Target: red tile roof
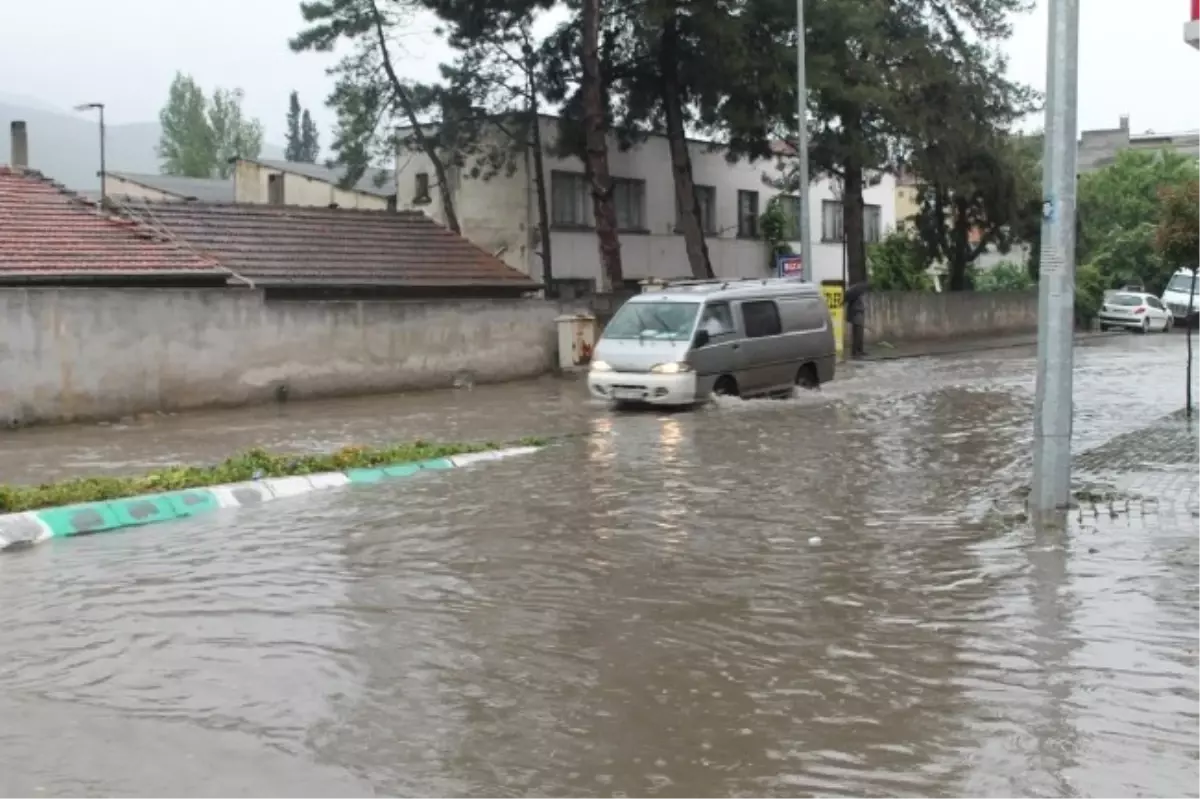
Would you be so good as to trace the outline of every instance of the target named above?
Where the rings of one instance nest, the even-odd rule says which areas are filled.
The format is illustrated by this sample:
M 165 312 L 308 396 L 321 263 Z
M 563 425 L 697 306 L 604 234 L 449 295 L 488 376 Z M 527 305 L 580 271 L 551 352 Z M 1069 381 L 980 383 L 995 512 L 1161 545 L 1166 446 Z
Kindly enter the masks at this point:
M 47 280 L 66 278 L 199 278 L 211 281 L 229 273 L 214 260 L 201 256 L 182 243 L 173 241 L 138 223 L 99 211 L 95 205 L 32 170 L 16 170 L 0 165 L 0 279 Z
M 538 288 L 539 283 L 458 235 L 452 233 L 419 212 L 238 204 L 155 202 L 127 200 L 120 209 L 132 219 L 165 230 L 258 286 L 298 288 L 360 288 L 381 287 L 421 290 L 498 290 L 506 294 Z

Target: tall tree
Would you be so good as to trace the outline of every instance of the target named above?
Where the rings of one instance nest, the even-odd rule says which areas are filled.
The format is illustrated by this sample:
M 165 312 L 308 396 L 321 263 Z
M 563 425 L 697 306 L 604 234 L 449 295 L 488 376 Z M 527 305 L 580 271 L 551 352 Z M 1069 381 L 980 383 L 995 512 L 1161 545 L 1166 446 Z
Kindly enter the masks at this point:
M 245 117 L 242 108 L 244 94 L 241 89 L 226 90 L 218 88 L 214 91 L 208 110 L 208 121 L 211 132 L 215 155 L 215 173 L 221 178 L 230 178 L 234 169 L 234 160 L 238 158 L 256 159 L 261 151 L 263 136 L 262 124 L 257 120 Z
M 1014 122 L 1036 108 L 1032 91 L 1003 79 L 1003 63 L 998 72 L 959 70 L 954 64 L 938 63 L 944 54 L 934 51 L 916 56 L 926 62 L 926 78 L 921 87 L 906 98 L 906 115 L 918 133 L 905 161 L 919 177 L 921 203 L 915 226 L 931 259 L 944 262 L 948 270 L 948 288 L 954 292 L 972 287 L 972 266 L 982 253 L 993 247 L 1006 254 L 1028 226 L 1040 221 L 1040 189 L 1032 160 L 1020 139 L 1007 134 Z M 975 62 L 986 62 L 988 55 L 975 51 Z
M 189 76 L 177 71 L 170 87 L 167 101 L 159 115 L 161 130 L 158 151 L 164 174 L 204 178 L 211 177 L 216 169 L 216 151 L 214 139 L 207 117 L 207 101 L 202 88 Z
M 414 143 L 430 161 L 438 190 L 444 224 L 455 233 L 461 233 L 444 151 L 439 145 L 439 133 L 422 120 L 434 107 L 439 95 L 433 88 L 402 79 L 396 69 L 392 41 L 411 19 L 415 7 L 407 0 L 313 0 L 301 3 L 301 12 L 307 26 L 289 42 L 294 51 L 331 52 L 340 40 L 350 44 L 350 52 L 330 70 L 336 85 L 329 99 L 337 114 L 338 121 L 333 144 L 334 162 L 346 166 L 345 182 L 354 182 L 377 160 L 388 162 L 395 160 L 395 141 L 391 131 L 406 126 Z
M 262 142 L 262 126 L 257 120 L 246 118 L 241 107 L 244 95 L 241 89 L 215 89 L 210 101 L 196 82 L 189 76 L 177 72 L 170 88 L 167 102 L 160 113 L 161 136 L 158 148 L 164 174 L 206 178 L 215 177 L 228 178 L 234 169 L 230 160 L 237 157 L 254 158 L 260 154 Z
M 623 283 L 623 270 L 612 181 L 608 163 L 609 99 L 601 60 L 601 21 L 605 0 L 582 0 L 580 15 L 581 32 L 579 53 L 581 72 L 580 88 L 581 116 L 584 132 L 586 173 L 590 184 L 598 247 L 604 275 L 602 289 L 609 291 L 619 289 Z
M 1185 397 L 1187 418 L 1191 419 L 1193 411 L 1193 346 L 1192 342 L 1193 310 L 1196 304 L 1197 254 L 1200 249 L 1200 215 L 1196 212 L 1200 201 L 1200 183 L 1194 175 L 1185 185 L 1167 186 L 1160 191 L 1159 216 L 1155 239 L 1155 248 L 1162 261 L 1170 268 L 1190 268 L 1192 274 L 1189 283 L 1185 333 L 1186 339 L 1187 361 L 1185 373 Z
M 289 97 L 289 106 L 287 116 L 287 124 L 285 150 L 285 159 L 290 162 L 298 162 L 303 160 L 303 145 L 301 127 L 301 116 L 302 110 L 299 100 L 297 91 L 293 90 Z
M 297 160 L 307 163 L 316 163 L 320 155 L 319 134 L 308 109 L 304 109 L 301 120 L 299 157 Z
M 456 60 L 442 66 L 443 147 L 452 153 L 453 163 L 473 178 L 487 180 L 498 174 L 512 174 L 522 164 L 532 173 L 538 218 L 535 248 L 542 262 L 542 281 L 548 292 L 553 293 L 553 266 L 548 193 L 544 158 L 546 150 L 540 118 L 541 103 L 540 44 L 531 32 L 540 21 L 539 15 L 549 4 L 535 0 L 509 0 L 505 2 L 474 0 L 425 0 L 446 24 L 445 32 L 448 43 L 458 51 Z

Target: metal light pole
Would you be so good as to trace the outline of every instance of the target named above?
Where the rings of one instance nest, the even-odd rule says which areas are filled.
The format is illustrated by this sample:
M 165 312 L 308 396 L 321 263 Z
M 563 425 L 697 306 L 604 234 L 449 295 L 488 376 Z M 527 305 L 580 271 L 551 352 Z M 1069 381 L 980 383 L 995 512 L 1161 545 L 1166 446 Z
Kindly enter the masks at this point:
M 100 190 L 101 204 L 102 206 L 106 198 L 106 139 L 104 111 L 105 107 L 103 103 L 86 103 L 74 107 L 78 111 L 83 111 L 96 109 L 99 113 L 99 119 L 100 173 L 101 185 Z
M 812 245 L 811 236 L 811 210 L 809 206 L 809 153 L 807 119 L 806 40 L 804 18 L 804 0 L 797 0 L 797 71 L 798 133 L 797 152 L 799 161 L 798 172 L 800 207 L 800 228 L 802 267 L 803 278 L 807 281 L 813 281 Z
M 1077 161 L 1077 77 L 1078 33 L 1080 0 L 1049 0 L 1049 21 L 1045 136 L 1043 160 L 1043 216 L 1041 237 L 1033 471 L 1030 500 L 1031 512 L 1045 516 L 1067 505 L 1070 500 L 1072 412 L 1075 240 Z

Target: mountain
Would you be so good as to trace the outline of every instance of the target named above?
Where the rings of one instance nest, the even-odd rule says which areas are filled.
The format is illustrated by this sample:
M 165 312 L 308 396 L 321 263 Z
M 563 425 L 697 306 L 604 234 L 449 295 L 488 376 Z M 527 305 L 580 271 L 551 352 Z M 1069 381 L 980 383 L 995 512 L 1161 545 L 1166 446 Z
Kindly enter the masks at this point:
M 44 104 L 29 102 L 29 98 L 0 95 L 0 163 L 8 163 L 11 154 L 10 127 L 12 120 L 24 120 L 27 124 L 30 166 L 74 190 L 94 190 L 99 188 L 99 131 L 95 112 L 74 114 L 55 110 Z M 156 149 L 160 138 L 160 126 L 157 122 L 106 125 L 106 158 L 108 170 L 150 174 L 158 174 L 160 164 Z M 283 159 L 283 148 L 265 143 L 260 158 Z M 19 104 L 11 101 L 20 99 L 26 102 Z

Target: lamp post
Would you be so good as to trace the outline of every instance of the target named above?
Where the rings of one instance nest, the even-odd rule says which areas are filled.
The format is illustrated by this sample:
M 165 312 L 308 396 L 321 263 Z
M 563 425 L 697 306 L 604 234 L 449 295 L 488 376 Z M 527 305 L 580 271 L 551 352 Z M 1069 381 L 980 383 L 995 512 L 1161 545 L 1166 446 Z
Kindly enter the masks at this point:
M 797 149 L 798 163 L 798 192 L 801 208 L 800 230 L 803 279 L 810 281 L 814 281 L 811 234 L 811 212 L 809 206 L 809 147 L 807 121 L 806 42 L 804 15 L 804 0 L 797 0 L 797 91 L 798 131 Z
M 106 140 L 104 110 L 106 106 L 102 103 L 93 103 L 80 104 L 75 107 L 76 111 L 98 110 L 99 114 L 100 177 L 101 181 L 100 194 L 102 207 L 106 199 L 106 159 L 105 148 Z

